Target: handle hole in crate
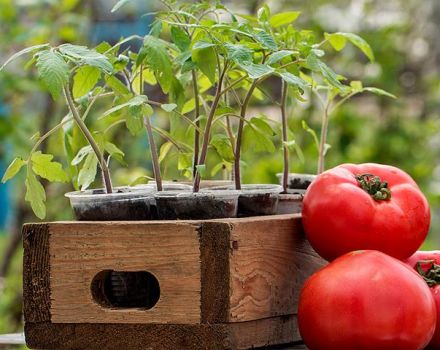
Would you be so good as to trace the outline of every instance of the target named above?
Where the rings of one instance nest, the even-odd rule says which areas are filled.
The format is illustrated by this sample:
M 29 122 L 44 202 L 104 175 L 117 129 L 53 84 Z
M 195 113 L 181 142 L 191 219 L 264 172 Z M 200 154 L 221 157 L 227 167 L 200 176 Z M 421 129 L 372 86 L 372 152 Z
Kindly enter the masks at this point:
M 124 271 L 105 270 L 98 273 L 92 280 L 91 289 L 93 299 L 102 306 L 108 308 L 135 308 L 150 309 L 154 307 L 159 300 L 160 296 L 160 287 L 157 278 L 149 272 L 145 271 L 128 272 Z

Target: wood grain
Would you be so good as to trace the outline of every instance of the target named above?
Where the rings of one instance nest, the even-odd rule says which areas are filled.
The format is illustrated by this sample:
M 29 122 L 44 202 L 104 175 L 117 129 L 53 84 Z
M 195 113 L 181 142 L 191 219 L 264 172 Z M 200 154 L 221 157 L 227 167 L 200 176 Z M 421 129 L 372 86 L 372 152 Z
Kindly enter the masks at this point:
M 325 264 L 312 249 L 305 238 L 302 227 L 300 215 L 282 215 L 269 217 L 255 218 L 251 221 L 247 220 L 236 220 L 230 222 L 231 226 L 230 279 L 230 309 L 229 322 L 238 322 L 296 313 L 300 289 L 305 281 L 312 273 Z
M 80 324 L 56 323 L 25 323 L 26 344 L 31 348 L 93 350 L 140 350 L 174 350 L 178 349 L 199 350 L 208 350 L 247 349 L 261 346 L 265 348 L 272 345 L 293 342 L 297 340 L 297 332 L 294 328 L 296 324 L 296 316 L 290 316 L 230 324 L 179 325 L 171 324 Z
M 49 279 L 50 273 L 49 240 L 49 231 L 48 224 L 32 224 L 24 225 L 22 230 L 24 251 L 23 264 L 23 296 L 24 302 L 23 309 L 25 319 L 30 322 L 34 322 L 49 321 L 51 317 L 50 312 L 50 283 Z
M 194 224 L 172 223 L 131 223 L 127 222 L 87 223 L 75 222 L 77 223 L 50 223 L 50 258 L 51 322 L 56 323 L 183 323 L 200 323 L 200 269 L 199 226 Z M 102 307 L 93 300 L 90 288 L 93 277 L 103 270 L 130 271 L 149 271 L 159 280 L 161 295 L 157 304 L 151 310 L 131 309 L 113 309 Z

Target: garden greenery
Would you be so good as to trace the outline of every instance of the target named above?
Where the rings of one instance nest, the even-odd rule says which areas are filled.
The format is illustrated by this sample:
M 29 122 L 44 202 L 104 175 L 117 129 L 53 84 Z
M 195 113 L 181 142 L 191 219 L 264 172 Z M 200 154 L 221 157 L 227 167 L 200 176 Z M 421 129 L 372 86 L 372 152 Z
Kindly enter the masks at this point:
M 154 176 L 158 191 L 162 189 L 161 162 L 177 153 L 177 166 L 183 176 L 193 180 L 193 191 L 199 191 L 201 179 L 214 175 L 223 168 L 231 173 L 237 189 L 241 189 L 241 151 L 252 148 L 253 152 L 276 152 L 273 135 L 281 134 L 284 155 L 284 187 L 287 188 L 289 151 L 301 152 L 287 123 L 292 102 L 305 100 L 307 90 L 317 96 L 322 105 L 323 113 L 320 137 L 304 121 L 303 128 L 314 136 L 319 154 L 318 172 L 324 171 L 324 157 L 329 146 L 326 142 L 330 114 L 353 96 L 366 91 L 380 95 L 393 96 L 380 89 L 364 86 L 358 81 L 347 82 L 344 77 L 334 72 L 325 62 L 325 49 L 342 50 L 349 42 L 359 49 L 372 61 L 374 57 L 370 46 L 359 36 L 349 33 L 326 33 L 324 38 L 316 38 L 313 32 L 296 28 L 295 21 L 301 13 L 294 11 L 272 14 L 268 6 L 261 7 L 256 16 L 234 13 L 218 1 L 180 2 L 168 0 L 163 2 L 165 9 L 154 13 L 155 20 L 148 35 L 141 37 L 136 35 L 123 39 L 114 46 L 104 42 L 93 49 L 70 44 L 53 47 L 47 44 L 27 48 L 13 55 L 0 69 L 18 57 L 28 53 L 32 55 L 30 63 L 36 67 L 38 77 L 54 98 L 64 97 L 68 113 L 55 127 L 38 138 L 27 159 L 15 158 L 7 170 L 2 181 L 7 181 L 16 175 L 22 168 L 26 168 L 26 198 L 39 218 L 44 218 L 46 194 L 37 176 L 52 181 L 67 182 L 72 179 L 75 188 L 86 189 L 93 183 L 100 167 L 105 188 L 108 193 L 113 192 L 108 162 L 113 159 L 124 164 L 124 155 L 111 138 L 111 130 L 124 124 L 134 137 L 146 132 L 150 148 Z M 68 164 L 79 171 L 64 171 L 62 164 L 53 160 L 53 155 L 41 153 L 38 148 L 45 139 L 61 129 L 63 133 Z M 249 106 L 253 99 L 268 99 L 280 108 L 280 124 L 263 115 L 249 115 Z M 104 101 L 109 109 L 99 117 L 110 119 L 110 126 L 103 130 L 89 130 L 85 120 L 98 100 Z M 146 91 L 157 84 L 163 93 L 160 101 L 151 100 Z M 153 114 L 167 117 L 167 130 L 152 122 Z M 206 165 L 209 152 L 215 152 L 220 162 L 208 170 Z M 87 141 L 87 145 L 78 149 L 77 139 L 71 135 L 79 129 Z M 270 78 L 279 83 L 280 92 L 268 89 L 265 83 Z M 125 47 L 133 41 L 141 41 L 142 45 L 137 52 Z M 113 10 L 117 10 L 130 1 L 122 0 L 117 3 Z M 164 140 L 157 148 L 154 133 Z

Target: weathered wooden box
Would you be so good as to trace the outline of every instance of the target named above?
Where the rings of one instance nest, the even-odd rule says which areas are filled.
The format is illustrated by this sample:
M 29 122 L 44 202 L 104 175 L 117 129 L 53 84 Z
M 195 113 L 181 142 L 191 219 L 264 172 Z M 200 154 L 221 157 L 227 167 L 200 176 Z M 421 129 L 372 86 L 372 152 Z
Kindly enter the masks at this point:
M 25 225 L 23 229 L 24 247 L 24 309 L 26 341 L 29 347 L 41 349 L 244 349 L 299 341 L 296 317 L 298 296 L 304 280 L 324 263 L 310 247 L 303 234 L 300 215 L 281 215 L 277 216 L 202 221 L 100 222 L 61 222 Z M 109 271 L 136 272 L 145 271 L 156 277 L 160 291 L 157 302 L 152 308 L 115 307 L 97 299 L 104 282 L 99 279 Z

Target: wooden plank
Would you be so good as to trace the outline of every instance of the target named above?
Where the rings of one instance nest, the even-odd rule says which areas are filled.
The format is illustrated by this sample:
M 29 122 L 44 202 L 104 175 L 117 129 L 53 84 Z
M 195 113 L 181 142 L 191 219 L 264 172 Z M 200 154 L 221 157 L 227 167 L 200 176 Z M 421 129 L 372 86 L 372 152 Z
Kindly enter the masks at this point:
M 201 317 L 203 323 L 219 323 L 227 321 L 229 313 L 229 297 L 230 293 L 229 284 L 229 261 L 230 239 L 230 225 L 226 222 L 202 222 L 200 241 L 202 281 L 201 286 Z
M 199 225 L 176 222 L 150 222 L 146 223 L 116 222 L 98 223 L 88 222 L 50 223 L 50 260 L 51 322 L 56 323 L 187 323 L 200 323 L 200 274 Z M 159 281 L 161 295 L 158 302 L 151 310 L 135 309 L 114 309 L 103 307 L 93 300 L 91 292 L 91 282 L 98 273 L 105 270 L 126 271 L 147 271 L 153 274 Z
M 303 232 L 300 216 L 282 215 L 256 218 L 252 220 L 234 220 L 229 223 L 232 227 L 231 233 L 230 272 L 230 309 L 229 322 L 238 322 L 296 313 L 300 289 L 307 278 L 325 263 L 313 250 L 308 243 Z
M 49 234 L 48 224 L 42 224 L 32 224 L 24 225 L 22 230 L 24 251 L 23 264 L 23 295 L 24 303 L 23 307 L 25 319 L 30 322 L 50 321 L 50 283 L 49 278 L 50 274 L 49 251 Z
M 173 350 L 177 349 L 188 350 L 247 349 L 257 346 L 263 346 L 266 350 L 270 346 L 281 342 L 290 343 L 297 340 L 297 333 L 294 328 L 296 324 L 296 316 L 288 316 L 240 323 L 226 324 L 179 325 L 171 324 L 105 324 L 41 323 L 26 323 L 25 328 L 27 346 L 31 348 L 57 349 L 118 350 L 122 349 L 127 350 L 150 349 Z

